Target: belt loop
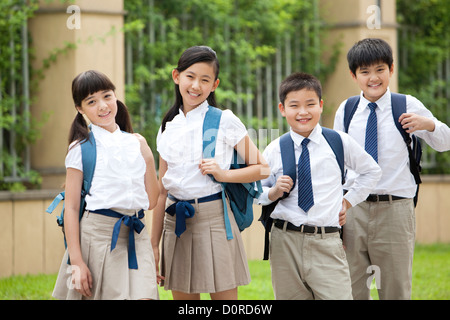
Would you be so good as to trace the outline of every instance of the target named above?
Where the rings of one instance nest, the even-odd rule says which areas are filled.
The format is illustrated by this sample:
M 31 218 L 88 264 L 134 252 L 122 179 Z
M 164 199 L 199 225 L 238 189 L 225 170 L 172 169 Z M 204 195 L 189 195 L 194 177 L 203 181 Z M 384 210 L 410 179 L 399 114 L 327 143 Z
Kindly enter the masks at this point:
M 199 212 L 199 205 L 198 198 L 196 198 L 194 199 L 195 203 L 194 201 L 195 207 L 195 211 L 198 212 Z
M 324 226 L 320 227 L 321 229 L 321 238 L 324 239 L 325 235 L 325 227 Z
M 302 232 L 303 234 L 304 230 L 304 226 L 302 223 L 300 232 Z
M 314 226 L 314 235 L 317 235 L 318 231 L 318 227 L 316 226 Z
M 284 221 L 283 226 L 283 232 L 286 232 L 288 222 L 286 221 Z
M 389 204 L 392 204 L 393 199 L 392 201 L 392 195 L 389 194 L 388 196 L 389 200 Z

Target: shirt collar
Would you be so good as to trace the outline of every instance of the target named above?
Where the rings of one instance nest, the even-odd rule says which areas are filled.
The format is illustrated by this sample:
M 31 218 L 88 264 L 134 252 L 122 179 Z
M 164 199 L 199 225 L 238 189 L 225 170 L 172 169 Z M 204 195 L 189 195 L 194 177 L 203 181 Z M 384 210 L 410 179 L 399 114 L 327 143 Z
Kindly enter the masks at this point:
M 388 106 L 390 105 L 391 101 L 391 95 L 389 87 L 388 87 L 385 93 L 381 98 L 374 102 L 376 103 L 378 108 L 382 111 Z M 372 101 L 367 100 L 364 96 L 362 91 L 361 93 L 360 96 L 361 97 L 360 102 L 361 107 L 364 108 L 368 108 L 368 104 Z
M 319 144 L 320 142 L 320 137 L 322 133 L 322 129 L 320 125 L 321 124 L 317 124 L 307 138 L 311 140 L 313 142 Z M 305 137 L 295 132 L 291 129 L 290 131 L 291 137 L 294 143 L 296 148 L 300 147 L 302 142 L 305 138 Z
M 95 135 L 99 135 L 116 134 L 121 132 L 121 131 L 118 125 L 116 123 L 116 129 L 115 131 L 111 133 L 111 132 L 105 129 L 100 126 L 94 125 L 96 124 L 91 123 L 90 126 L 91 126 L 91 130 Z
M 195 108 L 190 111 L 186 114 L 186 118 L 189 117 L 199 115 L 204 115 L 208 109 L 209 104 L 207 100 L 205 100 L 205 101 Z M 179 114 L 183 115 L 184 117 L 184 113 L 181 106 L 179 109 Z

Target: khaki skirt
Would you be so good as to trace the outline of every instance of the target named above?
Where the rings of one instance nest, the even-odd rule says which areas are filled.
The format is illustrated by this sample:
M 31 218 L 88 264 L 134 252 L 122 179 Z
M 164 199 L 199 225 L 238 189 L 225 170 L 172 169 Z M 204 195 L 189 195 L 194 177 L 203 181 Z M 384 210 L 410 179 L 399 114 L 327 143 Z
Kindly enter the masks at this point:
M 161 273 L 165 278 L 163 285 L 166 290 L 174 290 L 186 293 L 214 293 L 229 290 L 242 285 L 247 285 L 250 281 L 250 277 L 247 260 L 241 236 L 228 202 L 228 214 L 233 234 L 233 240 L 227 240 L 224 218 L 223 201 L 219 199 L 210 202 L 194 203 L 195 213 L 193 217 L 186 219 L 186 231 L 178 238 L 175 233 L 176 217 L 166 213 L 164 221 L 161 267 Z M 166 204 L 166 208 L 174 202 L 168 198 Z
M 72 266 L 68 264 L 68 254 L 67 249 L 64 255 L 53 293 L 53 297 L 63 300 L 91 299 L 95 300 L 128 299 L 132 300 L 143 299 L 158 299 L 155 262 L 147 229 L 143 228 L 140 234 L 134 231 L 135 241 L 135 248 L 138 265 L 138 269 L 129 269 L 128 262 L 128 246 L 129 228 L 122 223 L 117 243 L 113 251 L 110 251 L 113 228 L 118 219 L 86 211 L 80 223 L 80 236 L 82 256 L 90 271 L 93 278 L 92 297 L 84 297 L 73 288 L 72 281 Z

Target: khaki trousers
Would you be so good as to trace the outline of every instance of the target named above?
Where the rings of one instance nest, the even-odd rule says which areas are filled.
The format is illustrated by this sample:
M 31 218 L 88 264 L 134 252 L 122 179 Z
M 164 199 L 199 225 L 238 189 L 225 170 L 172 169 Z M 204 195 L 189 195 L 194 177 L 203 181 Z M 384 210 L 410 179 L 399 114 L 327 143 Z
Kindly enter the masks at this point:
M 343 239 L 350 268 L 352 283 L 352 290 L 354 299 L 370 299 L 370 287 L 374 278 L 377 286 L 380 299 L 411 299 L 412 267 L 415 238 L 415 212 L 412 198 L 392 201 L 372 202 L 365 201 L 347 211 L 347 217 L 344 232 Z
M 338 232 L 326 234 L 311 234 L 277 228 L 273 226 L 271 230 L 270 253 L 270 260 L 274 293 L 277 300 L 312 299 L 325 300 L 352 299 L 350 275 L 344 249 Z

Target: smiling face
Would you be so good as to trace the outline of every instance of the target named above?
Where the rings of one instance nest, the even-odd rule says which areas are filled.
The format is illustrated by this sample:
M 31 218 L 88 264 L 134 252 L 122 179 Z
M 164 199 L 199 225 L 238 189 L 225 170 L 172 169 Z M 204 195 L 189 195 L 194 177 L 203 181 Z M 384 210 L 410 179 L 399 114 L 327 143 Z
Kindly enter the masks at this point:
M 103 128 L 111 132 L 115 131 L 117 129 L 117 125 L 115 119 L 117 112 L 117 99 L 113 90 L 104 90 L 102 91 L 98 91 L 92 94 L 89 94 L 86 98 L 82 100 L 81 105 L 77 109 L 80 113 L 86 115 L 89 120 L 94 124 Z
M 352 77 L 357 84 L 363 92 L 366 99 L 372 102 L 375 102 L 385 94 L 389 85 L 390 79 L 393 73 L 394 68 L 393 64 L 390 69 L 387 63 L 376 63 L 369 66 L 357 67 L 355 74 L 351 73 Z
M 296 91 L 292 91 L 287 94 L 283 104 L 279 102 L 279 109 L 283 117 L 285 117 L 288 123 L 294 132 L 303 136 L 308 137 L 319 121 L 323 110 L 323 101 L 319 99 L 317 93 L 313 90 L 307 88 Z
M 213 65 L 205 62 L 200 62 L 192 65 L 184 71 L 180 72 L 178 70 L 174 69 L 172 73 L 173 81 L 178 85 L 183 101 L 183 111 L 186 113 L 195 108 L 208 98 L 211 92 L 215 90 L 219 84 L 219 79 L 215 79 L 215 71 Z

